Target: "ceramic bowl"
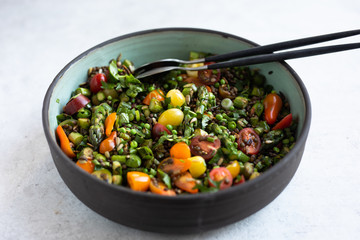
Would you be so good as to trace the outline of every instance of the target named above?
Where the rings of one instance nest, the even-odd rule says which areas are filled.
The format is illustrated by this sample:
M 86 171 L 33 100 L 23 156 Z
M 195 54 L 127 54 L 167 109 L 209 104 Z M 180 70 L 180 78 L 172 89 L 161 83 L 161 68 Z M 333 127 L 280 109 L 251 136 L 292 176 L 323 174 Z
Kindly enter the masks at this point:
M 104 42 L 82 53 L 64 67 L 55 78 L 51 84 L 44 99 L 42 115 L 44 130 L 55 166 L 63 180 L 76 197 L 91 209 L 103 216 L 118 223 L 138 229 L 155 232 L 174 233 L 193 233 L 218 228 L 241 220 L 263 208 L 277 197 L 290 182 L 298 167 L 302 157 L 310 125 L 311 117 L 310 100 L 306 89 L 300 78 L 289 65 L 284 62 L 277 62 L 255 65 L 251 67 L 259 68 L 276 90 L 282 92 L 289 101 L 293 115 L 298 119 L 297 143 L 293 149 L 278 163 L 259 177 L 244 184 L 239 185 L 214 193 L 207 193 L 170 197 L 133 191 L 128 188 L 108 184 L 93 177 L 75 165 L 61 150 L 56 141 L 55 130 L 57 125 L 56 116 L 60 113 L 70 97 L 71 92 L 81 83 L 86 81 L 89 67 L 106 65 L 121 53 L 124 58 L 130 59 L 138 66 L 161 58 L 173 58 L 188 59 L 189 51 L 199 51 L 219 54 L 249 48 L 258 45 L 250 41 L 240 37 L 225 33 L 211 30 L 187 28 L 169 28 L 143 31 L 125 35 Z

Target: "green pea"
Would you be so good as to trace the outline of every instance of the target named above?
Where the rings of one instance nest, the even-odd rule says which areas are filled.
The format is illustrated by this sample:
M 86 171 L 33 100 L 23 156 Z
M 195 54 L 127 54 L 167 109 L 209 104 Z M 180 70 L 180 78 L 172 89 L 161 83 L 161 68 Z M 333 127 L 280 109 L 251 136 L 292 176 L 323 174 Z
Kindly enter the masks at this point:
M 236 122 L 232 121 L 228 122 L 228 129 L 231 130 L 237 129 L 236 128 Z
M 151 176 L 155 176 L 157 174 L 156 169 L 155 171 L 152 167 L 149 172 L 149 173 Z
M 224 85 L 226 83 L 224 79 L 221 79 L 220 82 L 221 85 Z
M 220 121 L 224 118 L 223 117 L 221 114 L 217 114 L 216 117 L 217 120 Z
M 145 122 L 144 126 L 146 129 L 150 129 L 151 128 L 150 124 L 146 123 Z
M 177 135 L 177 131 L 175 130 L 173 130 L 171 131 L 173 135 Z
M 123 127 L 122 126 L 119 130 L 120 133 L 126 133 L 126 129 Z
M 279 151 L 280 153 L 280 149 L 278 147 L 274 147 L 273 150 L 278 153 Z
M 169 124 L 165 126 L 167 127 L 166 128 L 170 131 L 174 130 L 173 129 L 173 126 Z
M 219 88 L 220 85 L 219 82 L 216 82 L 214 85 L 215 88 Z
M 130 132 L 130 134 L 135 135 L 137 131 L 135 129 L 131 129 Z
M 182 76 L 178 76 L 177 75 L 176 80 L 180 82 L 183 81 L 183 77 Z
M 150 86 L 148 89 L 149 93 L 150 92 L 155 90 L 155 87 L 154 86 Z
M 131 141 L 130 146 L 132 148 L 137 148 L 138 144 L 136 141 Z

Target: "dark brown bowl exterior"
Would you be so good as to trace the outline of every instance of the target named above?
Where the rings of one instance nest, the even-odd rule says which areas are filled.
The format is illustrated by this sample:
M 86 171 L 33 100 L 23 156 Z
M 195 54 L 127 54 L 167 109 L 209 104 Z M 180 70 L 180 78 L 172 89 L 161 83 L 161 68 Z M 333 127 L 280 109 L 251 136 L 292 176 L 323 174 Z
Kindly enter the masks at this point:
M 124 187 L 114 186 L 101 181 L 89 175 L 76 166 L 61 150 L 54 139 L 49 126 L 49 102 L 52 91 L 56 83 L 61 77 L 62 73 L 57 76 L 49 88 L 44 100 L 43 111 L 43 124 L 44 130 L 54 162 L 60 175 L 66 184 L 76 197 L 95 212 L 109 219 L 121 224 L 138 229 L 155 232 L 179 234 L 200 232 L 221 227 L 241 220 L 261 209 L 271 202 L 283 191 L 294 175 L 300 163 L 303 153 L 310 126 L 311 114 L 310 100 L 304 85 L 298 76 L 287 64 L 283 63 L 284 67 L 290 71 L 298 83 L 304 96 L 306 112 L 304 125 L 298 137 L 295 147 L 276 165 L 257 178 L 244 184 L 214 193 L 208 193 L 170 197 L 163 196 L 147 193 L 136 192 Z M 205 30 L 190 29 L 194 31 L 203 31 Z M 142 34 L 143 32 L 131 35 Z M 222 33 L 225 37 L 226 33 Z

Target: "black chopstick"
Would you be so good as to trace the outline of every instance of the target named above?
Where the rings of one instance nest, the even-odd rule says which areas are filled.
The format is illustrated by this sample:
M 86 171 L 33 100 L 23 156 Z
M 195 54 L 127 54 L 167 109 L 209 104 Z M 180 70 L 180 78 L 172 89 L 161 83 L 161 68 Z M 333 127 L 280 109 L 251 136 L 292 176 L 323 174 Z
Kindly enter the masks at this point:
M 219 55 L 211 56 L 205 58 L 205 62 L 215 62 L 233 59 L 243 57 L 253 56 L 256 55 L 270 53 L 277 51 L 309 45 L 337 39 L 348 37 L 360 34 L 360 29 L 356 29 L 358 30 L 353 30 L 341 32 L 322 35 L 305 38 L 276 43 L 252 48 L 238 51 Z
M 276 53 L 263 54 L 259 55 L 246 57 L 239 59 L 225 62 L 221 62 L 207 65 L 207 69 L 215 69 L 231 67 L 249 65 L 277 61 L 281 61 L 283 60 L 299 58 L 312 56 L 343 51 L 355 49 L 360 47 L 360 43 L 351 43 L 349 44 L 345 44 L 329 46 L 312 48 Z

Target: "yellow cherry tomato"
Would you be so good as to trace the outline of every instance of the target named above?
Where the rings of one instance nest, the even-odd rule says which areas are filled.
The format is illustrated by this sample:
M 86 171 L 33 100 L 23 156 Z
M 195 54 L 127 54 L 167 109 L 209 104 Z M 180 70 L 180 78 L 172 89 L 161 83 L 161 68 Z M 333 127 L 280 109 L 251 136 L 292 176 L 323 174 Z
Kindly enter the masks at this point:
M 180 91 L 176 89 L 172 89 L 167 93 L 166 97 L 171 99 L 171 100 L 170 104 L 175 107 L 180 106 L 181 106 L 185 103 L 185 99 L 184 95 Z
M 190 77 L 198 77 L 198 71 L 186 71 L 187 75 Z M 193 64 L 187 65 L 187 67 L 193 67 L 191 68 L 199 67 L 204 65 L 204 63 L 197 63 Z
M 204 159 L 200 156 L 193 156 L 195 157 L 187 158 L 191 161 L 191 165 L 189 170 L 192 177 L 197 178 L 201 176 L 201 175 L 205 173 L 206 169 L 206 163 Z
M 180 125 L 182 122 L 184 118 L 184 114 L 183 113 L 180 109 L 174 108 L 173 109 L 169 109 L 163 112 L 160 116 L 157 122 L 165 126 L 169 125 L 176 126 Z
M 233 161 L 226 166 L 226 167 L 230 172 L 233 178 L 234 178 L 239 175 L 240 171 L 240 166 L 239 162 L 235 160 L 236 161 Z

